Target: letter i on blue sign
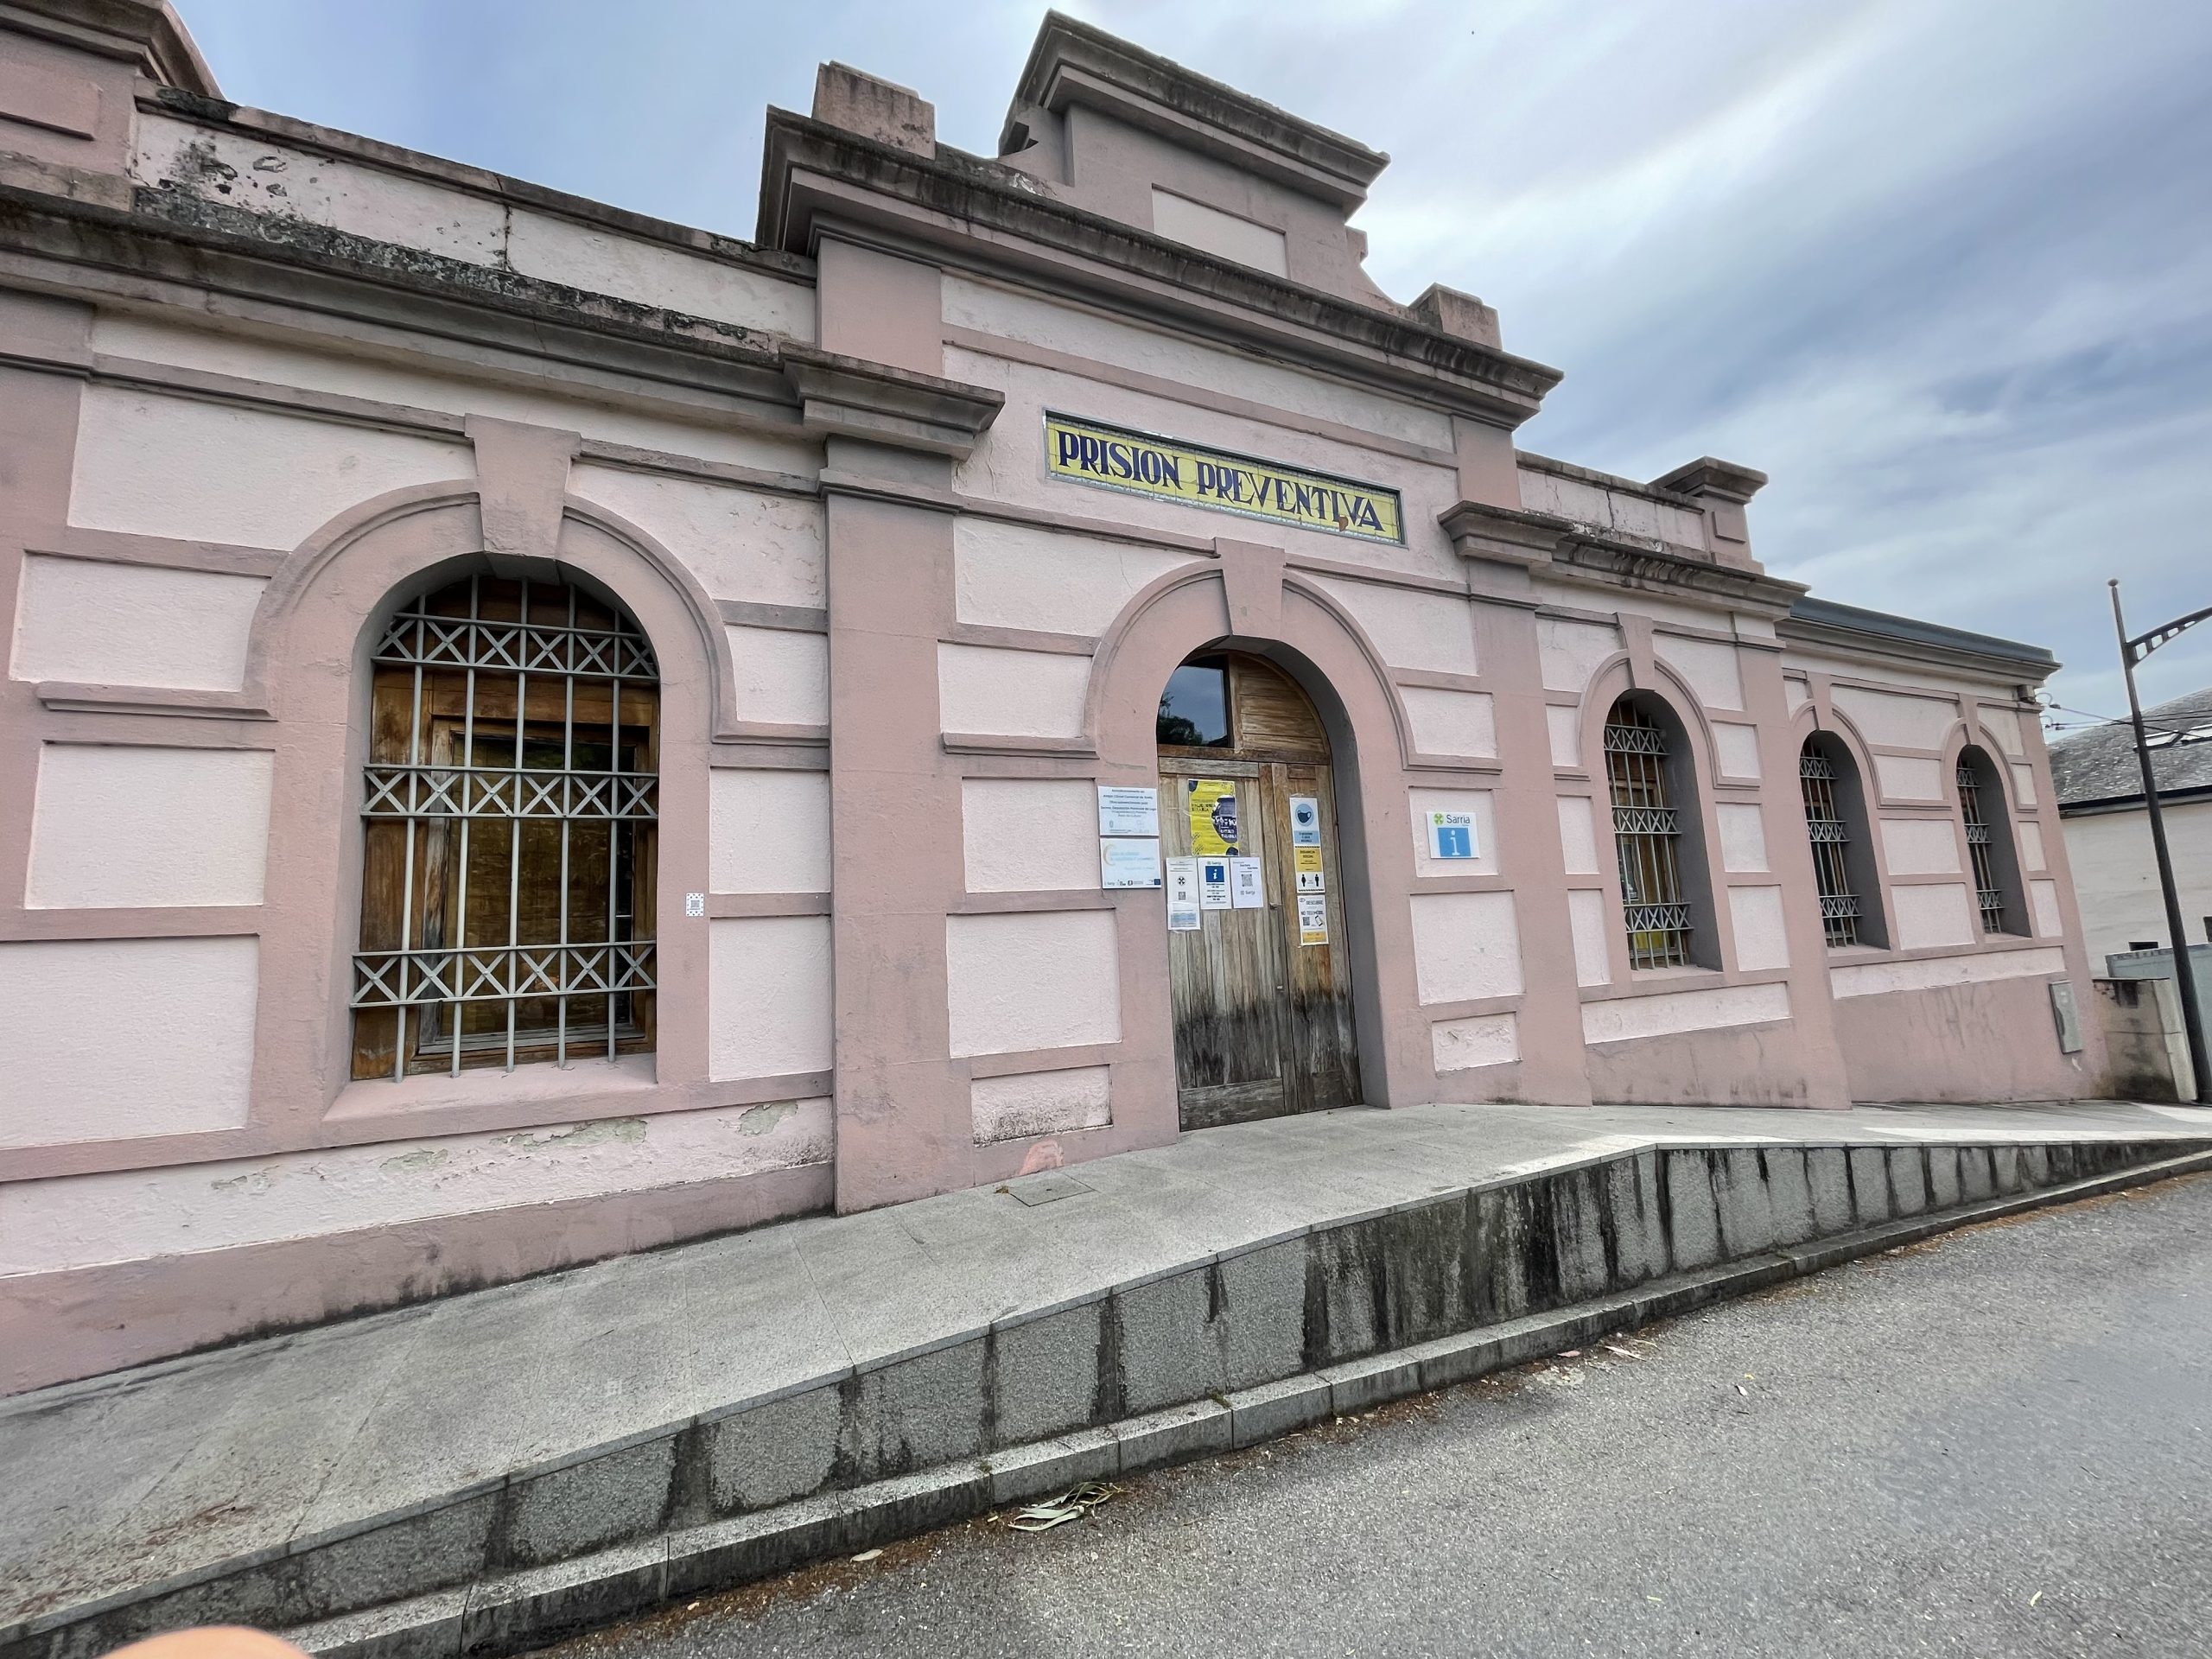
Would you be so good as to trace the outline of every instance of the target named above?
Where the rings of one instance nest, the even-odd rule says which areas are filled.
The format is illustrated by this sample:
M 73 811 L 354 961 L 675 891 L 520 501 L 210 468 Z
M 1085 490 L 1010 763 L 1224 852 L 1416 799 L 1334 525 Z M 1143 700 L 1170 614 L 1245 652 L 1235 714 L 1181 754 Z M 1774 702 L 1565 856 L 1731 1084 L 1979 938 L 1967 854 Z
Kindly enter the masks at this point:
M 1431 857 L 1440 860 L 1471 860 L 1477 856 L 1474 837 L 1473 814 L 1465 812 L 1433 811 L 1428 814 Z

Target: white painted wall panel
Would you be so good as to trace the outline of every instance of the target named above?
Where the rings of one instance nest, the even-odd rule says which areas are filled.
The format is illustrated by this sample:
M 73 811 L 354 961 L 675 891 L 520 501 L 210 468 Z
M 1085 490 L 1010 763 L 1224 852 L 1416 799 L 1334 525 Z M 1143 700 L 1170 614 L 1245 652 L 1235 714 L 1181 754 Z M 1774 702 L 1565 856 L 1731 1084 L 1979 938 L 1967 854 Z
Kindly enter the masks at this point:
M 751 722 L 821 726 L 829 722 L 828 651 L 826 634 L 739 626 L 727 629 L 733 661 L 737 720 Z
M 1765 839 L 1763 808 L 1752 804 L 1724 802 L 1715 806 L 1724 869 L 1731 873 L 1764 873 L 1770 868 Z
M 1066 737 L 1081 736 L 1092 658 L 1088 656 L 940 644 L 938 663 L 941 730 L 952 733 Z
M 1594 823 L 1593 804 L 1587 796 L 1562 796 L 1557 798 L 1558 824 L 1565 872 L 1569 875 L 1598 874 L 1599 870 Z
M 1419 1000 L 1424 1006 L 1520 994 L 1522 985 L 1516 916 L 1511 893 L 1419 894 L 1410 899 Z
M 1788 986 L 1782 982 L 1663 994 L 1583 1004 L 1585 1041 L 1594 1044 L 1788 1020 L 1789 1016 Z
M 1440 1074 L 1515 1062 L 1519 1058 L 1516 1015 L 1510 1012 L 1435 1023 L 1432 1027 L 1432 1050 L 1435 1069 Z
M 1096 785 L 1087 779 L 970 779 L 962 782 L 963 830 L 967 889 L 972 893 L 1097 889 L 1101 881 Z
M 1939 749 L 1959 712 L 1955 701 L 1949 698 L 1917 696 L 1839 685 L 1831 691 L 1833 706 L 1853 722 L 1866 742 L 1876 746 L 1928 749 Z
M 831 1102 L 819 1098 L 607 1119 L 534 1128 L 305 1151 L 243 1160 L 0 1185 L 0 1275 L 51 1272 L 111 1262 L 165 1257 L 420 1222 L 446 1216 L 570 1201 L 737 1177 L 830 1160 L 834 1141 Z
M 718 1080 L 775 1077 L 829 1071 L 835 1063 L 831 925 L 827 916 L 718 919 L 709 924 L 709 1075 Z
M 1720 775 L 1730 779 L 1756 779 L 1761 776 L 1758 729 L 1754 727 L 1736 722 L 1714 721 L 1712 726 L 1716 760 Z
M 820 442 L 738 429 L 708 416 L 695 420 L 560 391 L 550 381 L 527 386 L 429 372 L 343 350 L 346 341 L 313 348 L 105 311 L 93 321 L 92 348 L 99 353 L 456 415 L 475 414 L 580 432 L 583 436 L 650 450 L 811 478 L 820 467 Z
M 1891 876 L 1955 874 L 1961 870 L 1957 828 L 1947 818 L 1883 818 L 1878 821 L 1888 872 Z
M 1548 705 L 1545 709 L 1551 760 L 1555 768 L 1579 769 L 1583 764 L 1580 754 L 1581 735 L 1580 709 L 1569 706 Z
M 2006 755 L 2018 759 L 2025 753 L 2021 722 L 2016 710 L 1999 705 L 1983 703 L 1977 705 L 1980 720 L 1994 735 L 2000 748 Z
M 1894 886 L 1890 894 L 1897 949 L 1909 950 L 1974 944 L 1977 938 L 1974 907 L 1966 885 L 1943 884 Z
M 2022 868 L 2031 872 L 2040 872 L 2049 868 L 2040 824 L 2030 820 L 2018 825 Z
M 1783 890 L 1780 887 L 1738 887 L 1727 888 L 1737 968 L 1746 972 L 1788 967 L 1789 960 Z
M 0 1092 L 0 1147 L 30 1147 L 240 1128 L 247 1122 L 257 988 L 257 940 L 232 938 L 0 943 L 0 1055 L 6 1056 L 6 1082 Z
M 2037 935 L 2047 938 L 2062 937 L 2064 931 L 2057 882 L 2039 879 L 2028 883 Z
M 1580 693 L 1589 683 L 1598 666 L 1621 649 L 1621 638 L 1615 627 L 1539 615 L 1536 623 L 1542 683 L 1547 690 Z
M 1110 1123 L 1110 1068 L 1092 1066 L 974 1079 L 970 1086 L 974 1141 L 978 1144 L 1103 1128 Z
M 1157 549 L 963 515 L 955 521 L 956 601 L 958 619 L 964 623 L 1094 636 L 1103 633 L 1129 599 L 1155 578 L 1179 568 L 1211 562 Z
M 608 510 L 657 540 L 696 575 L 712 598 L 817 609 L 826 605 L 823 511 L 819 502 L 726 485 L 580 462 L 571 470 L 569 493 Z
M 2064 973 L 2064 952 L 2056 947 L 1839 966 L 1829 969 L 1833 995 L 1838 998 L 1929 989 L 1942 987 Z
M 48 744 L 41 750 L 25 904 L 40 907 L 253 906 L 263 902 L 273 759 L 270 752 Z
M 1386 664 L 1394 668 L 1472 675 L 1478 672 L 1471 607 L 1462 598 L 1355 581 L 1322 577 L 1318 583 L 1345 607 L 1370 637 Z
M 2015 762 L 2009 766 L 2012 782 L 2013 801 L 2021 808 L 2032 810 L 2037 804 L 2037 791 L 2034 768 L 2027 764 Z
M 1607 985 L 1611 980 L 1611 944 L 1616 913 L 1601 890 L 1576 888 L 1568 893 L 1569 917 L 1579 987 Z
M 1490 694 L 1418 687 L 1403 687 L 1399 690 L 1412 728 L 1416 749 L 1425 753 L 1479 758 L 1497 757 L 1493 700 Z
M 963 916 L 947 918 L 948 995 L 952 1055 L 966 1056 L 1116 1042 L 1122 1037 L 1115 912 L 1103 910 Z
M 1409 820 L 1414 845 L 1415 874 L 1422 876 L 1497 874 L 1499 869 L 1494 795 L 1491 791 L 1415 789 L 1408 791 Z M 1438 860 L 1431 857 L 1427 814 L 1437 810 L 1472 814 L 1478 856 L 1471 860 Z
M 1934 802 L 1946 799 L 1942 763 L 1934 759 L 1877 753 L 1873 760 L 1882 795 L 1897 800 Z
M 728 893 L 829 893 L 832 885 L 831 822 L 828 772 L 821 771 L 716 769 L 709 773 L 709 886 L 712 892 Z
M 203 690 L 238 690 L 244 683 L 252 617 L 266 583 L 262 579 L 30 555 L 23 560 L 20 607 L 10 671 L 16 679 Z
M 1154 232 L 1162 237 L 1280 277 L 1287 274 L 1287 238 L 1282 232 L 1156 188 L 1151 193 Z
M 81 395 L 69 522 L 92 528 L 290 550 L 338 513 L 388 491 L 416 484 L 474 479 L 473 451 L 465 444 L 333 421 L 93 383 Z
M 1708 709 L 1740 710 L 1745 707 L 1740 674 L 1735 646 L 1717 641 L 1663 634 L 1656 636 L 1655 649 L 1657 656 L 1676 670 Z

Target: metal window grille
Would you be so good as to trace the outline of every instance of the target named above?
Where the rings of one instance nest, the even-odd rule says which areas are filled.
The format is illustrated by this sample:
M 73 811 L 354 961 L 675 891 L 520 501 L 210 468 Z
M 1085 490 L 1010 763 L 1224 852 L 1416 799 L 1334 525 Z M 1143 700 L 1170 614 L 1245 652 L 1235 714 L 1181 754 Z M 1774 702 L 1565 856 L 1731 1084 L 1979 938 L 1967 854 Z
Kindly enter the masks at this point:
M 1667 752 L 1663 730 L 1631 704 L 1616 704 L 1605 728 L 1603 740 L 1631 965 L 1639 969 L 1688 965 L 1691 922 L 1680 875 L 1678 815 L 1669 797 L 1665 767 Z
M 1835 786 L 1838 775 L 1834 761 L 1808 747 L 1801 753 L 1801 785 L 1815 868 L 1826 944 L 1832 948 L 1859 944 L 1860 901 L 1851 889 L 1847 861 L 1849 833 L 1837 806 Z
M 652 1047 L 656 966 L 651 898 L 657 861 L 658 679 L 652 647 L 628 616 L 564 584 L 477 576 L 412 598 L 387 623 L 372 653 L 371 751 L 365 774 L 362 934 L 353 969 L 356 1077 L 571 1058 L 576 1053 L 615 1054 Z
M 1980 778 L 1977 769 L 1963 762 L 1956 767 L 1955 774 L 1982 926 L 1986 932 L 2005 931 L 2005 901 L 1996 874 L 1992 827 L 1984 814 L 1980 797 Z

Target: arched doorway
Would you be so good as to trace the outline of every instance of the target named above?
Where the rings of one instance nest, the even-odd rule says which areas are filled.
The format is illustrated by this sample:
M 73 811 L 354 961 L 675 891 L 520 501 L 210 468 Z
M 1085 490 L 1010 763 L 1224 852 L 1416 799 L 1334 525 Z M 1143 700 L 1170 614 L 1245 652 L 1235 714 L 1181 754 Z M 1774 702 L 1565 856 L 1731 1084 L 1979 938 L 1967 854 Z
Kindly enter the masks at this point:
M 1215 650 L 1194 654 L 1175 670 L 1160 701 L 1156 734 L 1161 786 L 1163 853 L 1169 860 L 1169 951 L 1180 1122 L 1188 1129 L 1345 1105 L 1357 1101 L 1358 1070 L 1329 739 L 1313 702 L 1281 669 L 1249 653 Z

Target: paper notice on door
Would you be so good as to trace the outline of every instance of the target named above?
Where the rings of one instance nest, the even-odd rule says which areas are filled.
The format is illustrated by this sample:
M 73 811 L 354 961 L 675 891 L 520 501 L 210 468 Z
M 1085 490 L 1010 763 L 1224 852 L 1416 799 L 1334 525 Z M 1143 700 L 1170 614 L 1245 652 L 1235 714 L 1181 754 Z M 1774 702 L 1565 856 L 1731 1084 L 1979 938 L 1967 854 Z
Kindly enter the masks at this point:
M 1318 848 L 1321 845 L 1318 797 L 1294 796 L 1289 798 L 1293 848 Z
M 1132 837 L 1157 838 L 1160 833 L 1156 789 L 1144 786 L 1118 786 L 1101 785 L 1096 787 L 1098 814 L 1098 832 L 1102 837 Z
M 1258 858 L 1238 857 L 1230 861 L 1232 907 L 1237 909 L 1257 909 L 1264 906 L 1264 892 L 1262 862 Z
M 1147 838 L 1101 838 L 1101 887 L 1106 889 L 1148 888 L 1161 886 L 1159 840 Z
M 1329 942 L 1326 899 L 1325 894 L 1300 893 L 1298 899 L 1300 946 L 1322 945 Z
M 1298 847 L 1294 849 L 1294 870 L 1296 877 L 1296 890 L 1301 893 L 1319 893 L 1325 891 L 1325 882 L 1323 868 L 1321 849 L 1317 847 Z
M 1198 887 L 1198 860 L 1192 857 L 1171 857 L 1166 860 L 1168 930 L 1172 931 L 1199 931 L 1202 925 Z
M 1235 783 L 1224 780 L 1188 779 L 1185 786 L 1192 852 L 1202 857 L 1233 856 L 1238 850 L 1238 807 Z
M 1230 873 L 1231 861 L 1226 858 L 1202 858 L 1198 861 L 1200 907 L 1206 910 L 1232 908 Z

